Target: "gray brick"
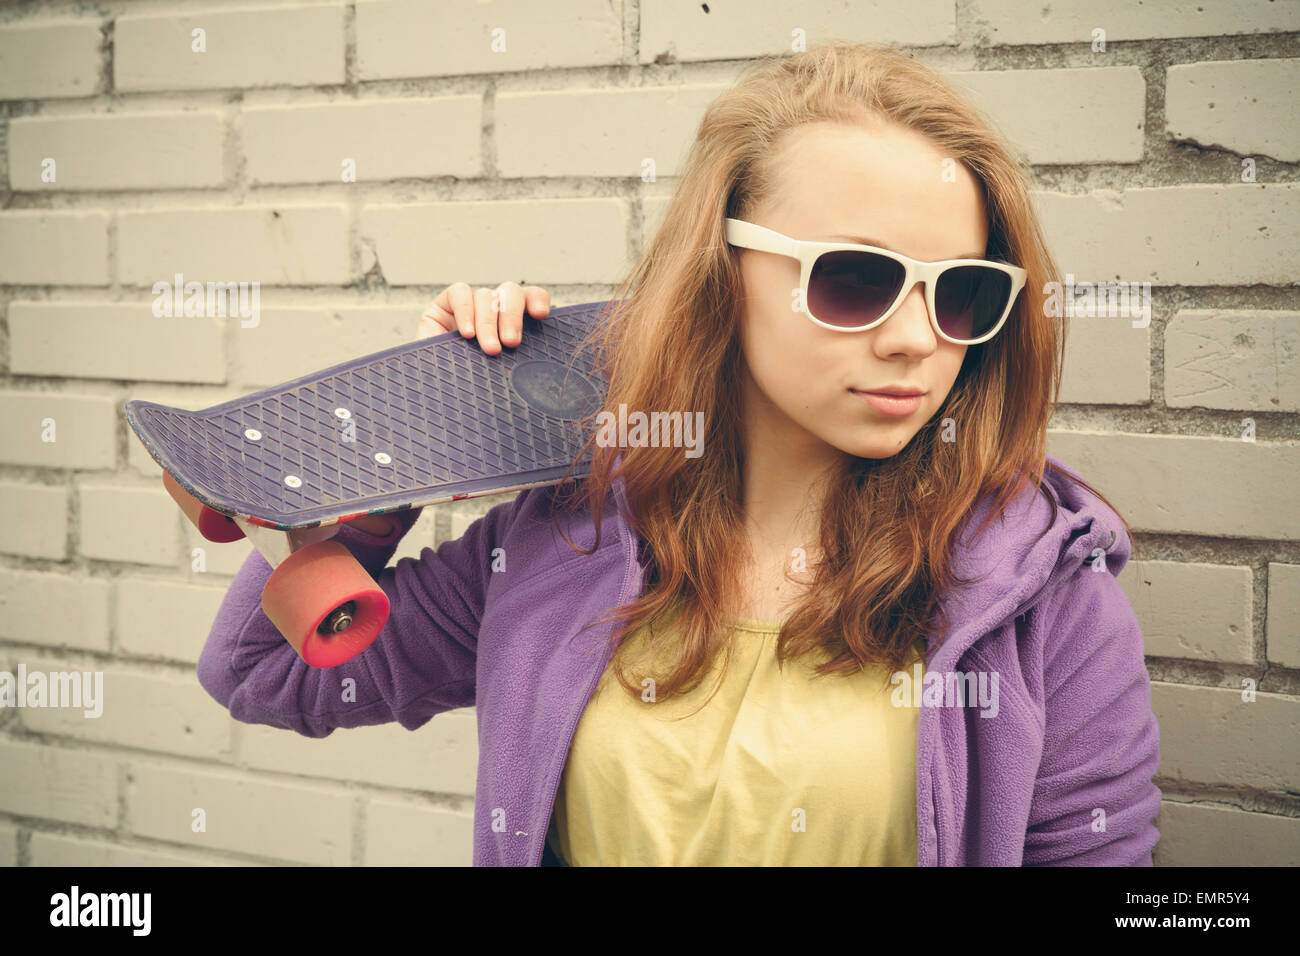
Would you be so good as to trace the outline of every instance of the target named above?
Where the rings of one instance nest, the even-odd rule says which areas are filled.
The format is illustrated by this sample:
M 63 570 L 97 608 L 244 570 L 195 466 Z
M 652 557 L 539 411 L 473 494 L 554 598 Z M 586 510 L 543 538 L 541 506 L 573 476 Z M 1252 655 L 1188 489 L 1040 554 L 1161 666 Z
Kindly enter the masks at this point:
M 87 671 L 101 671 L 102 698 L 97 702 L 98 717 L 78 706 L 25 708 L 19 712 L 22 726 L 37 733 L 75 738 L 86 742 L 130 747 L 151 751 L 222 760 L 230 758 L 230 715 L 215 707 L 193 676 L 180 678 L 168 675 L 144 673 L 122 667 L 82 666 L 70 667 L 51 659 L 25 659 L 28 673 L 66 671 L 76 674 Z
M 1104 28 L 1107 44 L 1146 39 L 1182 37 L 1211 37 L 1294 31 L 1297 27 L 1294 6 L 1269 0 L 1240 0 L 1231 4 L 1200 3 L 1193 0 L 1166 0 L 1137 4 L 1116 0 L 1051 5 L 1035 8 L 1031 16 L 1021 0 L 974 0 L 964 11 L 976 36 L 986 43 L 1003 45 L 1065 43 L 1091 48 L 1093 28 Z
M 727 87 L 711 84 L 662 87 L 503 92 L 496 96 L 495 119 L 498 171 L 505 177 L 582 176 L 641 178 L 645 159 L 653 160 L 655 177 L 680 176 L 686 154 L 707 105 Z
M 1257 693 L 1255 702 L 1243 702 L 1242 690 L 1173 684 L 1152 681 L 1152 706 L 1160 727 L 1160 776 L 1180 782 L 1217 785 L 1231 780 L 1232 786 L 1274 791 L 1295 791 L 1300 780 L 1300 699 L 1271 693 Z
M 468 812 L 389 799 L 371 799 L 366 806 L 365 866 L 472 866 L 473 850 L 473 814 Z
M 396 723 L 349 729 L 318 739 L 309 739 L 268 726 L 251 726 L 243 731 L 241 757 L 248 767 L 334 779 L 352 780 L 378 786 L 472 796 L 475 789 L 478 756 L 476 719 L 462 710 L 438 716 L 417 734 L 407 731 Z
M 13 742 L 0 739 L 0 765 L 6 769 L 0 781 L 0 812 L 104 828 L 114 827 L 117 814 L 116 761 L 91 751 Z
M 16 827 L 0 824 L 0 867 L 10 867 L 17 866 L 17 840 L 19 831 Z
M 175 283 L 174 274 L 181 274 L 184 282 L 253 282 L 282 285 L 341 285 L 350 281 L 346 209 L 341 205 L 279 206 L 173 209 L 118 214 L 118 272 L 121 283 L 153 287 L 156 282 Z
M 172 90 L 337 84 L 344 82 L 344 8 L 336 4 L 263 9 L 211 10 L 177 13 L 124 15 L 115 17 L 114 64 L 115 88 L 120 91 Z M 200 28 L 206 32 L 206 52 L 193 52 L 192 30 Z
M 1145 560 L 1129 562 L 1119 579 L 1139 619 L 1147 655 L 1195 660 L 1246 663 L 1252 662 L 1252 573 L 1248 567 Z
M 1033 164 L 1136 163 L 1143 158 L 1145 83 L 1137 66 L 1112 68 L 989 70 L 945 74 L 948 80 L 961 89 L 974 104 L 985 112 Z
M 1189 185 L 1132 189 L 1119 192 L 1098 189 L 1083 195 L 1039 193 L 1035 196 L 1049 244 L 1061 269 L 1087 281 L 1150 281 L 1158 285 L 1233 286 L 1256 284 L 1294 285 L 1300 272 L 1300 184 Z
M 1295 121 L 1295 104 L 1300 92 L 1300 59 L 1268 59 L 1180 64 L 1168 67 L 1166 86 L 1166 130 L 1172 139 L 1223 148 L 1245 156 L 1265 155 L 1287 163 L 1300 162 L 1300 130 Z M 1300 25 L 1298 16 L 1292 28 Z
M 67 557 L 68 505 L 68 489 L 62 486 L 48 486 L 11 482 L 0 483 L 0 552 L 61 561 Z
M 160 486 L 156 490 L 102 485 L 84 485 L 80 488 L 81 552 L 87 558 L 174 567 L 178 563 L 176 529 L 183 515 L 169 494 Z
M 99 189 L 149 189 L 215 187 L 225 182 L 222 164 L 222 124 L 217 113 L 152 112 L 127 115 L 119 114 L 18 118 L 9 121 L 9 166 L 12 188 L 35 192 Z M 45 159 L 54 159 L 56 182 L 42 182 Z
M 1134 328 L 1130 318 L 1088 317 L 1074 316 L 1069 318 L 1066 351 L 1060 397 L 1061 403 L 1098 404 L 1147 404 L 1151 398 L 1150 375 L 1150 358 L 1151 342 L 1150 327 Z
M 809 46 L 829 37 L 860 37 L 866 29 L 871 40 L 917 47 L 957 43 L 955 4 L 950 0 L 918 0 L 904 5 L 874 0 L 851 4 L 802 5 L 792 8 L 779 0 L 755 0 L 742 4 L 685 4 L 662 0 L 641 0 L 639 63 L 649 64 L 668 54 L 670 61 L 685 61 L 748 58 L 766 54 L 790 53 L 798 30 Z
M 104 285 L 108 283 L 108 215 L 96 212 L 73 212 L 42 210 L 0 211 L 0 285 Z
M 1300 668 L 1300 565 L 1270 562 L 1268 569 L 1267 655 L 1270 662 L 1291 668 Z
M 1161 838 L 1154 851 L 1154 863 L 1158 866 L 1258 867 L 1294 867 L 1300 864 L 1300 818 L 1244 811 L 1236 808 L 1180 803 L 1164 800 L 1155 823 Z
M 258 863 L 232 862 L 226 858 L 200 854 L 162 851 L 138 846 L 127 846 L 84 837 L 37 832 L 31 838 L 31 865 L 42 867 L 130 867 L 151 866 L 164 867 L 187 866 L 262 866 Z
M 228 589 L 217 579 L 208 584 L 139 577 L 123 577 L 115 581 L 117 595 L 114 628 L 120 649 L 127 654 L 164 658 L 196 664 L 200 653 Z
M 109 651 L 109 583 L 106 579 L 65 572 L 54 573 L 7 570 L 0 571 L 0 635 L 8 640 L 105 652 Z
M 231 851 L 275 859 L 329 866 L 348 864 L 352 838 L 351 795 L 334 789 L 295 785 L 233 773 L 211 773 L 188 766 L 164 765 L 139 761 L 130 764 L 127 781 L 127 831 L 135 835 L 202 849 Z M 202 832 L 192 830 L 195 808 L 204 809 L 206 829 Z
M 100 92 L 101 42 L 100 21 L 88 18 L 83 20 L 42 21 L 34 23 L 13 23 L 0 26 L 0 100 L 41 99 L 90 96 Z
M 357 74 L 359 80 L 493 73 L 549 68 L 568 68 L 614 64 L 622 61 L 622 3 L 597 0 L 555 0 L 543 5 L 524 0 L 498 0 L 491 5 L 447 6 L 415 0 L 385 0 L 379 3 L 362 0 L 356 3 Z
M 362 211 L 360 234 L 373 240 L 383 272 L 389 284 L 450 284 L 457 281 L 493 287 L 518 272 L 526 271 L 528 284 L 616 283 L 628 267 L 625 246 L 628 223 L 627 205 L 618 199 L 521 200 L 375 205 Z
M 189 520 L 182 516 L 181 521 L 185 536 L 181 566 L 190 570 L 195 581 L 202 581 L 211 577 L 214 583 L 220 582 L 221 586 L 228 586 L 229 582 L 220 578 L 235 576 L 255 547 L 245 538 L 226 543 L 216 543 L 205 540 Z
M 116 467 L 116 433 L 118 426 L 117 410 L 112 400 L 106 397 L 24 389 L 0 392 L 0 400 L 7 413 L 0 418 L 0 460 L 7 464 L 69 469 L 110 469 Z M 18 303 L 11 305 L 11 320 Z
M 1300 412 L 1300 312 L 1213 310 L 1181 310 L 1172 318 L 1165 332 L 1166 404 L 1172 407 L 1199 407 L 1249 411 Z
M 185 316 L 159 317 L 153 314 L 151 303 L 121 304 L 75 304 L 24 302 L 10 307 L 11 371 L 15 374 L 110 379 L 224 382 L 225 368 L 222 322 L 239 323 L 239 319 Z
M 354 161 L 356 181 L 363 183 L 405 178 L 430 178 L 442 176 L 473 178 L 483 175 L 480 146 L 481 96 L 459 95 L 422 100 L 396 99 L 324 104 L 245 108 L 242 117 L 242 141 L 247 160 L 246 174 L 250 183 L 341 183 L 344 158 Z
M 1239 439 L 1176 435 L 1153 435 L 1048 429 L 1048 451 L 1070 465 L 1119 508 L 1134 530 L 1230 537 L 1255 537 L 1273 540 L 1288 540 L 1300 537 L 1300 510 L 1294 507 L 1289 489 L 1295 474 L 1300 473 L 1300 443 L 1248 442 Z

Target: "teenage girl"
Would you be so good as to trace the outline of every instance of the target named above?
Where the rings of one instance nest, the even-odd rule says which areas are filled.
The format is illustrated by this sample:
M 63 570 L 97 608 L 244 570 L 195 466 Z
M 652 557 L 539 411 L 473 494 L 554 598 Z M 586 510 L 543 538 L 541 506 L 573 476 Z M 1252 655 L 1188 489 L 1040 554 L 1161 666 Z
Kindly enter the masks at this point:
M 354 662 L 321 671 L 301 662 L 253 604 L 269 570 L 255 553 L 234 583 L 200 663 L 200 680 L 236 717 L 320 736 L 342 727 L 396 720 L 411 729 L 453 706 L 476 706 L 481 733 L 473 840 L 475 863 L 964 865 L 969 864 L 1149 864 L 1156 838 L 1158 735 L 1137 621 L 1115 577 L 1131 553 L 1127 525 L 1098 493 L 1045 452 L 1046 429 L 1059 389 L 1064 330 L 1043 308 L 1039 292 L 1059 277 L 1030 204 L 1028 174 L 999 135 L 931 69 L 889 48 L 833 42 L 793 56 L 764 58 L 708 108 L 655 236 L 602 318 L 599 342 L 611 386 L 604 407 L 705 414 L 706 440 L 698 458 L 671 447 L 595 447 L 592 473 L 574 488 L 529 491 L 477 521 L 461 540 L 384 567 L 416 512 L 354 521 L 338 538 L 367 562 L 393 605 L 388 627 Z M 546 290 L 507 283 L 494 292 L 459 283 L 444 290 L 422 320 L 421 335 L 458 330 L 492 355 L 521 343 L 523 313 L 545 320 Z M 572 548 L 554 548 L 540 521 L 563 501 Z M 627 547 L 600 539 L 611 492 Z M 498 549 L 510 563 L 503 575 L 488 571 Z M 352 702 L 336 700 L 345 677 L 355 682 Z M 583 630 L 603 607 L 607 629 Z

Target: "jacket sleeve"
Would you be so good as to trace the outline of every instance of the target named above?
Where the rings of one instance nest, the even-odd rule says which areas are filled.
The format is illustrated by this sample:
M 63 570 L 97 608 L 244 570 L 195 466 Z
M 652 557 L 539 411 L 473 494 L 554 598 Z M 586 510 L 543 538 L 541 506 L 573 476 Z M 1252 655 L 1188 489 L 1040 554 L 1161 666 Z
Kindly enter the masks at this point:
M 1150 866 L 1159 835 L 1154 823 L 1162 794 L 1152 781 L 1159 764 L 1159 726 L 1152 710 L 1149 676 L 1145 666 L 1143 639 L 1135 613 L 1119 583 L 1109 571 L 1095 572 L 1086 562 L 1058 590 L 1045 609 L 1046 641 L 1043 661 L 1045 741 L 1029 816 L 1023 859 L 1023 865 Z
M 256 549 L 237 572 L 216 617 L 197 666 L 198 682 L 239 721 L 286 728 L 308 737 L 327 737 L 334 729 L 394 722 L 413 731 L 441 712 L 475 704 L 476 643 L 491 571 L 491 551 L 502 541 L 523 496 L 498 505 L 471 524 L 462 537 L 422 551 L 418 560 L 405 556 L 392 567 L 384 567 L 421 508 L 389 514 L 396 524 L 383 539 L 348 525 L 336 535 L 378 583 L 390 601 L 390 614 L 383 630 L 364 651 L 345 663 L 327 669 L 308 666 L 269 620 L 261 608 L 262 590 L 273 569 Z

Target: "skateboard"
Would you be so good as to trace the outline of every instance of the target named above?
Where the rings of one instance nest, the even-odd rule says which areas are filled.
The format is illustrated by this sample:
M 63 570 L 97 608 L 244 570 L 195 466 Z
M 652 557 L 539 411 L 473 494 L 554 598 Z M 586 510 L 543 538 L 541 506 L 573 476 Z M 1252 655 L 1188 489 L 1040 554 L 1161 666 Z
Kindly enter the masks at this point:
M 596 367 L 594 348 L 580 348 L 609 303 L 597 302 L 554 308 L 541 320 L 524 315 L 521 344 L 489 357 L 477 342 L 454 331 L 383 350 L 206 409 L 191 411 L 136 399 L 125 404 L 127 422 L 163 471 L 164 486 L 206 540 L 223 543 L 247 537 L 274 569 L 264 588 L 261 608 L 309 666 L 334 667 L 361 653 L 381 632 L 389 614 L 389 599 L 345 546 L 331 539 L 349 519 L 548 485 L 590 474 L 591 454 L 577 421 L 601 410 L 609 383 Z

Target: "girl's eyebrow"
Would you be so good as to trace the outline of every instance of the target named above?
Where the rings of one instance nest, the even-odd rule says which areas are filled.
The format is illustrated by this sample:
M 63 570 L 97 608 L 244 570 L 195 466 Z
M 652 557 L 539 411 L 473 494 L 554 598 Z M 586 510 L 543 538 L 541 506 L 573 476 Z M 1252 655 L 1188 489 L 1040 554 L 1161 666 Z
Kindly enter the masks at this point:
M 833 235 L 828 237 L 829 240 L 842 240 L 872 246 L 890 251 L 898 252 L 879 240 L 861 237 L 844 235 Z M 957 259 L 983 259 L 985 254 L 981 251 L 976 253 L 968 253 L 953 257 Z

